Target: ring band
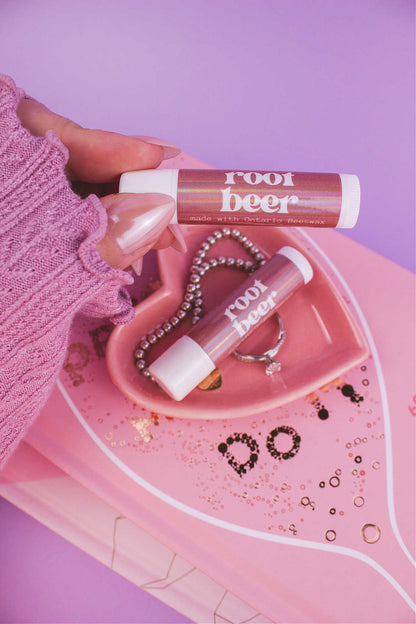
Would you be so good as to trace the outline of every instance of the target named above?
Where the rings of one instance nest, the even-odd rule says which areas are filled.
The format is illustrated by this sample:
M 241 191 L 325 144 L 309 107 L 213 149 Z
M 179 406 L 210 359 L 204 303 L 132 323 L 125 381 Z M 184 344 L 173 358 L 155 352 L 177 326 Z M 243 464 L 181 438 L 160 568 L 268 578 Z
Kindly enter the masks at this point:
M 265 362 L 265 375 L 271 375 L 281 370 L 281 364 L 275 357 L 284 342 L 286 335 L 282 320 L 279 314 L 276 311 L 275 316 L 277 320 L 279 328 L 279 335 L 276 344 L 271 348 L 265 352 L 259 355 L 243 354 L 236 350 L 233 351 L 233 355 L 239 360 L 243 362 L 253 363 L 254 362 Z

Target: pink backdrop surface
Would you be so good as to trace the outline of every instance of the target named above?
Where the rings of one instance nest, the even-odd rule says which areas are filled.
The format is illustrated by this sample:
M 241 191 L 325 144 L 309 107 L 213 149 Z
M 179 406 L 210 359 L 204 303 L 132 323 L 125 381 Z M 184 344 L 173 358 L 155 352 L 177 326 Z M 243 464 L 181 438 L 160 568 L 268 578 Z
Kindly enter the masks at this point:
M 356 229 L 343 233 L 406 268 L 414 271 L 414 1 L 354 0 L 343 2 L 324 0 L 211 1 L 73 0 L 69 2 L 0 0 L 0 70 L 11 75 L 26 91 L 52 108 L 84 125 L 133 134 L 158 136 L 181 146 L 184 151 L 217 168 L 264 169 L 357 173 L 362 185 L 362 210 Z M 0 515 L 2 560 L 0 590 L 0 619 L 10 622 L 185 622 L 183 617 L 82 553 L 3 500 Z

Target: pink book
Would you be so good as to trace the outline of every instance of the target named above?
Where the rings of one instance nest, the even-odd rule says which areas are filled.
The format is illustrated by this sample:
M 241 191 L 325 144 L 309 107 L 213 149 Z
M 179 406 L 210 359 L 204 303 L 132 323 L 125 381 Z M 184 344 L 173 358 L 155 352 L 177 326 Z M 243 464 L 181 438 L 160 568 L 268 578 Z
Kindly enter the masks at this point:
M 156 595 L 195 621 L 350 622 L 410 622 L 415 618 L 415 436 L 416 414 L 414 342 L 414 275 L 331 230 L 283 230 L 278 234 L 248 227 L 248 234 L 266 254 L 287 238 L 307 255 L 319 276 L 313 288 L 298 293 L 279 309 L 288 335 L 279 353 L 281 371 L 267 377 L 259 364 L 240 363 L 230 355 L 220 364 L 221 386 L 210 390 L 194 389 L 184 401 L 174 401 L 135 370 L 132 354 L 143 334 L 153 329 L 181 300 L 180 290 L 187 281 L 187 258 L 170 251 L 158 252 L 161 288 L 150 262 L 136 286 L 136 294 L 153 293 L 139 303 L 134 323 L 113 333 L 105 352 L 110 326 L 79 317 L 73 329 L 67 361 L 52 397 L 25 442 L 2 476 L 1 494 L 141 586 L 153 592 L 166 588 Z M 190 236 L 192 254 L 209 230 L 195 228 Z M 260 338 L 268 341 L 277 327 L 272 318 Z M 233 279 L 231 273 L 218 281 L 227 290 Z M 214 288 L 207 286 L 207 305 L 214 304 Z M 197 167 L 195 161 L 181 159 L 177 167 Z M 255 350 L 254 333 L 248 349 Z

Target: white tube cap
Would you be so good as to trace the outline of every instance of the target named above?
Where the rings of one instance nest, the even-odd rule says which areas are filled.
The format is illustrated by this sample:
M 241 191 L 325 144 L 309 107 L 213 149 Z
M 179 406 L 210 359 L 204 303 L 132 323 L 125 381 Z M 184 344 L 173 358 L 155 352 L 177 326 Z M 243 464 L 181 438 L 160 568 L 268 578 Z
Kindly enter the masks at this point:
M 355 226 L 358 218 L 360 207 L 360 185 L 358 177 L 356 175 L 348 174 L 340 174 L 342 193 L 342 199 L 339 220 L 336 227 L 341 228 L 351 228 Z
M 176 200 L 177 196 L 178 176 L 179 170 L 173 169 L 158 169 L 154 170 L 144 170 L 122 173 L 119 184 L 119 193 L 160 193 L 170 195 Z
M 286 257 L 295 264 L 301 273 L 304 279 L 304 283 L 306 284 L 312 279 L 313 275 L 313 270 L 311 265 L 305 256 L 300 252 L 296 249 L 290 246 L 283 246 L 277 253 Z
M 178 401 L 182 400 L 188 394 L 215 369 L 215 364 L 201 347 L 193 339 L 186 335 L 178 340 L 161 355 L 154 363 L 149 366 L 149 371 L 159 385 L 169 396 Z
M 143 170 L 125 173 L 121 175 L 119 186 L 119 193 L 139 193 L 137 194 L 158 193 L 168 195 L 172 197 L 176 203 L 177 199 L 178 179 L 179 170 L 175 169 L 159 169 L 155 170 Z M 171 223 L 177 223 L 177 209 L 171 219 Z

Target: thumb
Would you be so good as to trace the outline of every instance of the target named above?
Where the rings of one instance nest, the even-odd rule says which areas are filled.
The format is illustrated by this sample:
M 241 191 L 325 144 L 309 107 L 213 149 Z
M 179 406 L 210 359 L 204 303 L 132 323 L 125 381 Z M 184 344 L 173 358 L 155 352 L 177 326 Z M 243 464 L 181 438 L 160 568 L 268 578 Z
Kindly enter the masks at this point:
M 98 243 L 97 248 L 103 258 L 113 267 L 124 269 L 132 265 L 148 251 L 153 248 L 159 248 L 168 246 L 174 242 L 174 236 L 168 228 L 175 212 L 175 203 L 171 196 L 160 194 L 132 194 L 126 193 L 106 196 L 100 199 L 108 214 L 108 223 L 105 237 Z

